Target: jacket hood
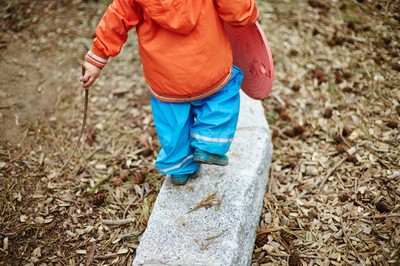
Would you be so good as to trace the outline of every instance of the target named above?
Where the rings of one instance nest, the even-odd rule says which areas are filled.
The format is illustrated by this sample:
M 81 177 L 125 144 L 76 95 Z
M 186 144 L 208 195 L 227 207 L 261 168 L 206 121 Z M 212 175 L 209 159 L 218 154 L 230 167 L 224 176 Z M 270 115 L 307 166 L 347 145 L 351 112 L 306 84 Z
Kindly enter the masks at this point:
M 145 15 L 147 14 L 150 18 L 162 27 L 174 32 L 182 34 L 189 34 L 195 27 L 198 21 L 200 15 L 202 0 L 136 0 L 141 5 Z

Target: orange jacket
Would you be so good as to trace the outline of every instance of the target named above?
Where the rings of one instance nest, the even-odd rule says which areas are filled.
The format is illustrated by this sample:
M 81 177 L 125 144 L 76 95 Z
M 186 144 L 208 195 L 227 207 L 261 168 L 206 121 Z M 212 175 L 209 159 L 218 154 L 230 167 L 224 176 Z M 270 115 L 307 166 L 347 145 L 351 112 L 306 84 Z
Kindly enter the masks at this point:
M 223 21 L 232 25 L 239 26 L 248 25 L 255 22 L 258 15 L 258 11 L 255 0 L 114 0 L 102 18 L 96 30 L 96 37 L 90 50 L 84 58 L 90 63 L 100 68 L 104 67 L 109 57 L 117 56 L 128 37 L 128 32 L 132 27 L 136 26 L 139 44 L 139 51 L 146 80 L 150 87 L 151 93 L 159 100 L 169 102 L 181 102 L 190 101 L 206 97 L 216 92 L 228 82 L 231 74 L 232 58 L 231 47 L 224 29 Z

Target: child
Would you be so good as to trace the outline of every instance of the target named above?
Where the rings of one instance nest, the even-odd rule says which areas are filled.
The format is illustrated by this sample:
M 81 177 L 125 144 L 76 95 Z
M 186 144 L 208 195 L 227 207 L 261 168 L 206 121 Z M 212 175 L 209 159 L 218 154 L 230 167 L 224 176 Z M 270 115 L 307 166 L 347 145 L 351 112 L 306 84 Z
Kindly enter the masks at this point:
M 155 164 L 160 172 L 171 176 L 172 183 L 176 185 L 184 185 L 191 174 L 195 173 L 201 163 L 220 165 L 228 165 L 227 154 L 236 129 L 240 104 L 239 91 L 243 76 L 242 71 L 232 64 L 232 50 L 224 28 L 224 22 L 236 26 L 252 25 L 257 19 L 258 11 L 255 0 L 154 0 L 150 1 L 140 0 L 114 0 L 102 18 L 96 30 L 96 37 L 90 50 L 85 57 L 85 74 L 79 78 L 85 89 L 89 88 L 99 76 L 109 57 L 118 55 L 128 36 L 128 31 L 135 25 L 138 37 L 140 56 L 145 77 L 151 93 L 151 103 L 155 126 L 162 148 L 157 157 Z

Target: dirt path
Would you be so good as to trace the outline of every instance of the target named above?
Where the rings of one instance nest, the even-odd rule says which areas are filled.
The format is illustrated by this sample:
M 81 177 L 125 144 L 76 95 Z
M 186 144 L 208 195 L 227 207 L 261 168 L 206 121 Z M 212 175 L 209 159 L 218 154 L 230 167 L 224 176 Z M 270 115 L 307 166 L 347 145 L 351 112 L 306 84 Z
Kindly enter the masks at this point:
M 2 125 L 0 129 L 1 139 L 9 140 L 16 143 L 21 134 L 26 134 L 26 129 L 36 127 L 39 120 L 43 118 L 47 120 L 54 114 L 59 94 L 68 90 L 69 95 L 73 94 L 73 89 L 76 74 L 75 69 L 78 63 L 78 58 L 84 54 L 85 46 L 93 26 L 88 18 L 90 9 L 78 4 L 73 5 L 66 1 L 21 1 L 8 2 L 1 10 L 2 14 L 1 39 L 2 47 L 0 54 L 2 69 L 0 73 L 0 121 Z M 70 11 L 68 18 L 64 15 Z
M 13 1 L 2 9 L 2 28 L 0 58 L 2 65 L 0 76 L 0 192 L 0 265 L 77 265 L 93 261 L 93 265 L 130 265 L 138 240 L 145 227 L 163 177 L 155 173 L 152 162 L 158 150 L 149 104 L 149 99 L 139 64 L 134 33 L 118 59 L 112 60 L 103 72 L 101 80 L 90 91 L 88 126 L 82 144 L 75 157 L 58 179 L 54 178 L 59 168 L 67 159 L 77 140 L 83 116 L 83 91 L 76 79 L 79 73 L 83 57 L 90 45 L 95 27 L 107 5 L 91 1 Z M 122 220 L 126 224 L 118 225 Z

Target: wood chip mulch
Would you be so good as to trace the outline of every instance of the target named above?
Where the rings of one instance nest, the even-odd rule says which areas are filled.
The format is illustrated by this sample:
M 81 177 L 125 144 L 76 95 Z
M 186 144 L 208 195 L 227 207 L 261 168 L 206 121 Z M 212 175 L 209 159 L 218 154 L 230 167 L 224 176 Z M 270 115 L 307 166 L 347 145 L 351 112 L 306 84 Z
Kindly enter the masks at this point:
M 274 150 L 271 172 L 253 255 L 253 265 L 400 265 L 400 255 L 400 74 L 400 45 L 399 3 L 395 1 L 348 0 L 330 1 L 259 1 L 261 23 L 270 42 L 275 64 L 276 83 L 269 98 L 263 101 L 266 116 L 270 126 Z M 1 9 L 2 20 L 18 28 L 9 27 L 0 41 L 1 48 L 20 42 L 30 44 L 41 60 L 35 67 L 39 81 L 43 78 L 40 73 L 47 73 L 49 57 L 63 63 L 63 73 L 52 88 L 41 86 L 43 90 L 56 89 L 58 97 L 54 101 L 54 112 L 48 112 L 23 127 L 22 118 L 11 116 L 22 130 L 20 144 L 0 140 L 0 265 L 131 265 L 136 250 L 164 177 L 155 171 L 153 161 L 160 147 L 154 130 L 148 93 L 141 69 L 134 32 L 118 58 L 112 60 L 90 92 L 88 124 L 81 147 L 60 176 L 56 174 L 74 148 L 80 129 L 83 113 L 83 93 L 75 78 L 81 64 L 75 60 L 89 49 L 92 32 L 107 5 L 91 1 L 47 1 L 41 9 L 28 1 L 9 2 L 6 9 Z M 17 110 L 18 104 L 2 106 L 1 115 Z M 69 49 L 70 53 L 54 55 L 60 48 Z M 59 42 L 56 36 L 62 36 L 69 42 Z M 35 17 L 31 12 L 45 12 Z M 8 118 L 2 115 L 0 121 Z
M 325 2 L 311 1 L 268 1 L 262 3 L 263 10 L 262 21 L 273 52 L 276 72 L 276 84 L 270 97 L 263 102 L 271 129 L 274 151 L 269 181 L 253 256 L 253 265 L 400 265 L 400 136 L 399 132 L 400 102 L 400 77 L 397 65 L 400 59 L 399 33 L 400 26 L 398 12 L 400 8 L 399 3 L 384 1 L 335 1 Z

